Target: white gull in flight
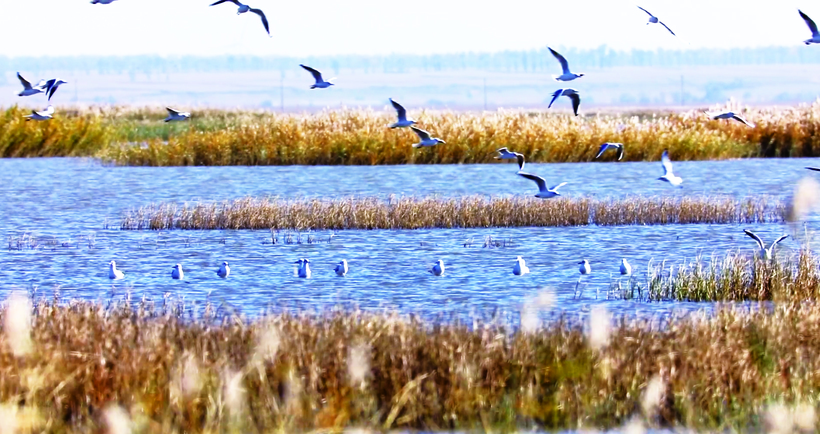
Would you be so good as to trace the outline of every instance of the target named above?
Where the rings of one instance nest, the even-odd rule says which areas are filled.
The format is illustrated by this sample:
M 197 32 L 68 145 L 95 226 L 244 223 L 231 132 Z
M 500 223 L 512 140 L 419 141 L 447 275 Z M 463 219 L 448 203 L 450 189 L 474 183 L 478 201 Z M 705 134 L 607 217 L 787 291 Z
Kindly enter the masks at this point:
M 255 9 L 247 5 L 241 3 L 237 0 L 218 0 L 209 6 L 214 6 L 226 2 L 230 2 L 238 6 L 237 15 L 239 15 L 247 12 L 251 12 L 257 14 L 261 19 L 263 25 L 268 35 L 270 36 L 269 24 L 267 19 L 263 11 L 259 9 Z
M 420 142 L 412 145 L 413 148 L 428 147 L 435 146 L 439 144 L 445 144 L 445 141 L 431 136 L 430 133 L 414 126 L 409 126 L 416 134 L 419 138 Z
M 803 40 L 804 44 L 809 45 L 813 43 L 820 43 L 820 32 L 818 32 L 817 26 L 813 20 L 807 15 L 798 9 L 799 13 L 812 33 L 812 37 L 804 41 Z
M 649 16 L 648 22 L 645 24 L 655 23 L 660 24 L 664 27 L 674 36 L 675 36 L 675 34 L 667 25 L 662 22 L 655 16 L 645 9 L 639 6 L 638 7 L 638 8 L 647 13 Z
M 46 82 L 45 87 L 45 92 L 47 93 L 49 102 L 54 94 L 57 90 L 59 86 L 63 84 L 69 83 L 58 78 L 56 79 L 51 79 Z
M 335 85 L 329 81 L 333 79 L 330 79 L 326 81 L 322 78 L 321 72 L 311 67 L 307 66 L 303 64 L 300 64 L 301 67 L 311 73 L 315 81 L 314 85 L 311 85 L 310 89 L 321 88 L 319 89 L 325 88 Z
M 583 73 L 579 74 L 572 73 L 569 68 L 567 60 L 560 54 L 551 48 L 547 47 L 555 58 L 558 60 L 561 65 L 562 69 L 562 74 L 558 76 L 552 76 L 557 81 L 570 81 L 585 75 Z
M 754 124 L 750 123 L 741 116 L 731 111 L 726 111 L 724 112 L 719 112 L 711 113 L 707 112 L 705 113 L 714 120 L 721 119 L 733 119 L 746 125 L 750 127 L 754 127 Z
M 621 143 L 608 142 L 601 145 L 599 152 L 596 156 L 596 159 L 602 156 L 604 152 L 609 149 L 613 148 L 617 149 L 618 154 L 618 161 L 622 160 L 624 149 L 624 145 Z
M 745 234 L 753 239 L 757 242 L 758 246 L 758 250 L 757 254 L 762 258 L 768 260 L 772 258 L 774 253 L 775 246 L 781 241 L 788 237 L 790 235 L 783 235 L 778 238 L 774 241 L 772 243 L 768 249 L 766 248 L 764 243 L 761 238 L 754 233 L 748 230 L 744 230 Z
M 35 120 L 40 121 L 49 120 L 53 118 L 54 110 L 53 106 L 49 105 L 46 109 L 39 111 L 32 111 L 31 115 L 26 115 L 27 120 Z
M 170 107 L 166 107 L 167 113 L 168 111 L 168 116 L 164 120 L 164 122 L 181 121 L 188 120 L 191 116 L 190 112 L 182 112 L 174 109 Z
M 522 154 L 515 152 L 510 152 L 507 147 L 503 147 L 495 150 L 500 154 L 494 158 L 498 160 L 513 159 L 517 160 L 519 166 L 519 170 L 523 170 L 525 163 L 525 158 Z
M 580 96 L 577 90 L 570 88 L 565 89 L 559 89 L 555 91 L 552 95 L 552 99 L 549 104 L 548 108 L 551 108 L 552 104 L 561 96 L 566 96 L 570 98 L 572 102 L 573 110 L 576 117 L 578 114 L 578 110 L 580 103 Z
M 45 92 L 46 80 L 41 80 L 36 86 L 32 86 L 30 82 L 23 78 L 19 72 L 17 72 L 17 76 L 24 88 L 17 96 L 28 96 L 37 94 Z
M 682 178 L 676 176 L 673 172 L 672 162 L 668 155 L 668 150 L 664 150 L 662 157 L 662 163 L 664 170 L 664 175 L 657 179 L 668 182 L 674 186 L 678 186 L 683 182 Z
M 390 125 L 390 128 L 396 128 L 409 127 L 417 122 L 411 119 L 407 119 L 406 114 L 406 109 L 400 104 L 390 98 L 390 102 L 397 112 L 398 121 Z
M 541 198 L 550 198 L 561 195 L 558 191 L 559 188 L 567 184 L 567 182 L 561 183 L 551 188 L 548 188 L 545 179 L 539 176 L 528 173 L 522 172 L 518 172 L 518 175 L 535 182 L 539 188 L 539 192 L 534 197 Z

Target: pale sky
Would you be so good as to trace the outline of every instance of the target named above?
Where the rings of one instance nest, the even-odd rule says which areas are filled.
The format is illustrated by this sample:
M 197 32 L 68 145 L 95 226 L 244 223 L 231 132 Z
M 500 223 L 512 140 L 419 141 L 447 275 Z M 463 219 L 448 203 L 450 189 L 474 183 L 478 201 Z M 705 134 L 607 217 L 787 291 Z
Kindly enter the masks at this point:
M 820 24 L 820 2 L 803 0 L 766 1 L 642 0 L 638 3 L 620 0 L 506 0 L 500 1 L 462 0 L 423 0 L 407 1 L 385 0 L 248 0 L 251 6 L 264 10 L 270 22 L 272 38 L 268 38 L 258 17 L 252 13 L 236 16 L 236 7 L 230 3 L 209 7 L 209 0 L 119 0 L 109 5 L 91 5 L 88 0 L 1 0 L 0 9 L 0 55 L 21 56 L 158 54 L 163 55 L 211 55 L 234 54 L 265 56 L 282 55 L 301 57 L 316 55 L 367 54 L 418 54 L 538 49 L 547 45 L 588 48 L 604 44 L 615 49 L 680 49 L 706 47 L 722 48 L 769 46 L 793 46 L 817 50 L 820 46 L 805 47 L 802 43 L 811 34 L 797 13 L 798 6 Z M 635 5 L 639 4 L 653 13 L 680 36 L 674 38 L 658 25 L 645 26 L 647 16 Z

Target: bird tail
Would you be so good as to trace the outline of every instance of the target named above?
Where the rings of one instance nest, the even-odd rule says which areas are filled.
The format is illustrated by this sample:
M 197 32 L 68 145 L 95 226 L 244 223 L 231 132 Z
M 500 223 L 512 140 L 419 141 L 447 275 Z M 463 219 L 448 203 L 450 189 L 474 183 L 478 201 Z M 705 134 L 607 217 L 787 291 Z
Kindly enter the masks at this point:
M 315 85 L 311 85 L 310 89 L 314 89 L 317 87 Z
M 421 143 L 416 143 L 411 146 L 414 148 L 419 148 L 423 146 Z

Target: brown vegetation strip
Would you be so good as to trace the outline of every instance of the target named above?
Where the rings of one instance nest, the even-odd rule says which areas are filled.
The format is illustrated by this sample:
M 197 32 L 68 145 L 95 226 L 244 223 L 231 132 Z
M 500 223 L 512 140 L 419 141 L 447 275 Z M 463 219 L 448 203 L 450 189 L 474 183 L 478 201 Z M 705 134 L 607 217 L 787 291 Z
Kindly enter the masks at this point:
M 748 430 L 758 424 L 768 405 L 778 401 L 810 416 L 800 422 L 814 431 L 814 398 L 820 384 L 820 306 L 800 299 L 770 308 L 722 310 L 714 315 L 672 319 L 660 325 L 655 320 L 622 320 L 607 329 L 607 314 L 595 312 L 597 324 L 588 335 L 584 326 L 561 320 L 522 333 L 504 325 L 431 324 L 390 314 L 343 312 L 306 316 L 275 314 L 250 321 L 237 317 L 215 318 L 182 319 L 181 306 L 154 306 L 151 302 L 102 304 L 83 302 L 62 303 L 41 301 L 30 307 L 18 301 L 0 312 L 5 332 L 0 339 L 0 411 L 4 422 L 25 431 L 98 432 L 113 419 L 130 419 L 136 432 L 298 432 L 349 427 L 449 430 L 569 429 L 618 426 L 634 416 L 648 424 L 722 430 Z
M 179 205 L 166 203 L 148 206 L 126 212 L 121 221 L 120 228 L 133 230 L 150 229 L 393 229 L 509 227 L 601 225 L 716 223 L 752 223 L 782 221 L 786 207 L 776 199 L 754 198 L 739 200 L 715 197 L 672 198 L 658 197 L 629 197 L 621 199 L 558 198 L 546 200 L 528 197 L 492 198 L 471 196 L 451 199 L 402 197 L 385 200 L 373 198 L 356 198 L 332 200 L 287 200 L 272 198 L 245 198 L 227 202 Z

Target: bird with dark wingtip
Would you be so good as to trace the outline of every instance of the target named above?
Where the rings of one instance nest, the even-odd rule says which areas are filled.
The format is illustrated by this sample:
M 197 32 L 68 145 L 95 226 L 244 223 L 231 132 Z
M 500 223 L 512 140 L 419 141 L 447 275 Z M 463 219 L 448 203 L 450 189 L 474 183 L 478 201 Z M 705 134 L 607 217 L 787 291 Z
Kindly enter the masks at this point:
M 577 90 L 570 88 L 565 89 L 559 89 L 552 94 L 552 99 L 547 107 L 550 108 L 557 99 L 561 96 L 566 96 L 570 98 L 572 102 L 573 110 L 575 116 L 578 116 L 578 111 L 580 104 L 580 95 Z
M 219 0 L 209 5 L 213 6 L 228 2 L 230 2 L 234 4 L 238 7 L 237 14 L 238 15 L 248 12 L 251 12 L 256 14 L 260 17 L 267 34 L 270 36 L 269 24 L 267 19 L 264 13 L 261 9 L 256 9 L 249 6 L 241 3 L 237 0 Z
M 329 81 L 333 79 L 323 80 L 321 72 L 311 67 L 307 66 L 303 64 L 300 64 L 300 68 L 301 67 L 311 73 L 315 81 L 314 85 L 311 85 L 310 89 L 314 89 L 318 88 L 323 89 L 335 85 Z
M 665 28 L 674 36 L 676 36 L 674 32 L 665 24 L 662 22 L 655 16 L 645 9 L 639 6 L 637 7 L 649 15 L 649 19 L 648 20 L 647 25 L 649 24 L 656 23 L 661 25 Z

